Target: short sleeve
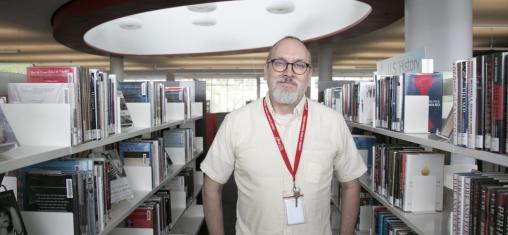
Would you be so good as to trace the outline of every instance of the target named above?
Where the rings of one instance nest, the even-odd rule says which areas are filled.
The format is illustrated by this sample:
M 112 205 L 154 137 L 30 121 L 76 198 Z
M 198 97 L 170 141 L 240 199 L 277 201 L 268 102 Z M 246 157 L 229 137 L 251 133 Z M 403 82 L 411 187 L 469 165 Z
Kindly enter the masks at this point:
M 232 137 L 233 129 L 231 121 L 228 114 L 227 115 L 217 133 L 205 159 L 202 162 L 200 167 L 203 172 L 209 177 L 213 180 L 219 183 L 224 184 L 227 182 L 232 173 L 234 169 L 235 156 L 234 155 L 234 147 L 232 143 Z
M 347 182 L 355 179 L 360 177 L 365 173 L 367 169 L 365 163 L 364 163 L 358 150 L 357 149 L 351 134 L 343 118 L 341 116 L 340 119 L 339 130 L 338 134 L 339 144 L 339 149 L 337 152 L 337 156 L 335 156 L 334 164 L 334 168 L 337 178 L 339 182 Z

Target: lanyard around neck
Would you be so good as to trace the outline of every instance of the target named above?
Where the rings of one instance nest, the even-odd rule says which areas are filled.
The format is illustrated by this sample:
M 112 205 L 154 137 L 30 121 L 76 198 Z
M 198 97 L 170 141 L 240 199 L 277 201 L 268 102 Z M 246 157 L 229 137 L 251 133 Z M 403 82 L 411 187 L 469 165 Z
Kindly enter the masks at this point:
M 293 179 L 293 185 L 295 185 L 296 173 L 298 169 L 299 164 L 303 147 L 304 139 L 306 130 L 308 114 L 308 101 L 305 103 L 303 111 L 300 129 L 296 151 L 295 156 L 294 169 L 291 165 L 288 156 L 281 138 L 279 133 L 275 125 L 275 121 L 274 121 L 273 117 L 269 111 L 265 100 L 263 100 L 263 104 L 265 115 L 268 121 L 277 145 L 283 159 L 288 170 L 291 174 Z

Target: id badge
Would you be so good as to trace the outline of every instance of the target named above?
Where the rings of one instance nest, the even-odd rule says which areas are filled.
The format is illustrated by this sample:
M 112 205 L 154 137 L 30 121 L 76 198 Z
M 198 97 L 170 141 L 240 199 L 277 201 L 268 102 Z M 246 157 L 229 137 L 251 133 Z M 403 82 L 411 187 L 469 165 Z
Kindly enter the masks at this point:
M 284 197 L 285 209 L 286 207 L 287 223 L 288 225 L 301 224 L 305 223 L 304 218 L 304 208 L 303 210 L 304 203 L 303 196 L 296 197 L 292 196 L 287 196 L 289 197 Z

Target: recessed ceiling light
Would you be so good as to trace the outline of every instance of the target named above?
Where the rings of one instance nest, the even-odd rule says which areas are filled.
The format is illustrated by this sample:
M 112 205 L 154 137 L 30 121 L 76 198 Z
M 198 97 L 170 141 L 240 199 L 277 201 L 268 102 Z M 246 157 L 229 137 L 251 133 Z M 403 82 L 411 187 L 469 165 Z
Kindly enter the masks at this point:
M 200 4 L 187 6 L 188 10 L 194 12 L 198 12 L 203 13 L 215 11 L 217 7 L 217 4 L 213 3 L 209 3 L 207 4 Z
M 119 20 L 121 21 L 118 23 L 120 28 L 127 30 L 136 30 L 141 28 L 142 27 L 142 23 L 141 20 L 134 18 L 124 18 Z
M 289 1 L 281 0 L 282 1 L 277 1 L 270 3 L 267 7 L 266 5 L 266 10 L 271 13 L 276 14 L 287 14 L 293 12 L 295 8 L 295 4 L 293 2 Z
M 192 22 L 193 25 L 200 26 L 213 26 L 217 24 L 217 20 L 215 18 L 211 17 L 201 17 L 194 19 Z

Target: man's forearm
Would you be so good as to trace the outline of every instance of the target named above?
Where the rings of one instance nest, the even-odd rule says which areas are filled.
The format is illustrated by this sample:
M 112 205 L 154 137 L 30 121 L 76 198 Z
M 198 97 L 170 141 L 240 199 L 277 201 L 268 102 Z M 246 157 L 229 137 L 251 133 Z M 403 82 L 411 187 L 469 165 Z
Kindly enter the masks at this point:
M 208 229 L 210 235 L 224 235 L 223 215 L 222 208 L 222 186 L 218 187 L 215 182 L 211 181 L 212 180 L 205 175 L 205 183 L 203 189 L 203 203 L 205 220 L 207 225 Z
M 340 228 L 340 235 L 352 235 L 354 231 L 359 209 L 359 204 L 360 186 L 357 180 L 354 180 L 346 183 L 341 183 L 341 205 Z

